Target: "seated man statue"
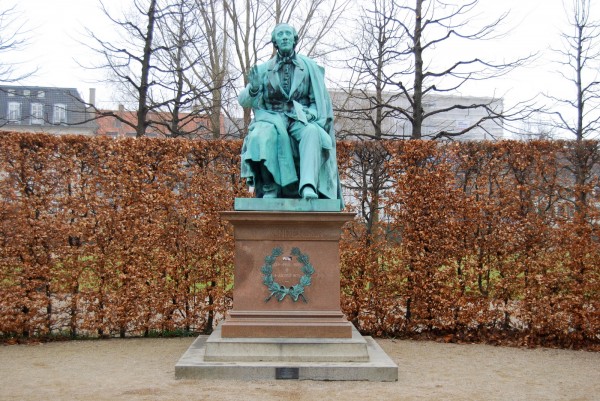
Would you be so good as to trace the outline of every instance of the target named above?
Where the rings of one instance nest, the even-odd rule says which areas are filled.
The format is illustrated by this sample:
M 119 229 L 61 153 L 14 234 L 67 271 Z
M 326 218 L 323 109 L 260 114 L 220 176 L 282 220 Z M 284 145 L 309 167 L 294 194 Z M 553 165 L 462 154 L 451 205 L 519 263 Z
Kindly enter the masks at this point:
M 298 36 L 294 28 L 286 24 L 278 24 L 272 32 L 272 42 L 277 52 L 276 56 L 265 63 L 251 68 L 248 75 L 248 84 L 241 92 L 238 99 L 242 107 L 252 107 L 254 116 L 243 144 L 242 153 L 241 176 L 247 180 L 247 185 L 255 187 L 255 196 L 265 198 L 341 199 L 341 195 L 336 158 L 332 104 L 324 83 L 324 69 L 311 59 L 295 53 Z

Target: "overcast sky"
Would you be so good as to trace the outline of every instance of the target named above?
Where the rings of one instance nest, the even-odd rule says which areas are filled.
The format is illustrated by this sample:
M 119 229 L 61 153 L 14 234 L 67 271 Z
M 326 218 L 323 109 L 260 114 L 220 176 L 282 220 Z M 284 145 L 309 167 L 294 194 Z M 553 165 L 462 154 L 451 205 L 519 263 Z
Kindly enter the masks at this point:
M 98 72 L 82 69 L 73 59 L 85 62 L 91 57 L 90 51 L 78 41 L 83 39 L 84 26 L 100 33 L 110 32 L 112 28 L 98 9 L 97 0 L 19 0 L 18 6 L 32 31 L 29 48 L 19 56 L 33 65 L 38 65 L 40 69 L 36 75 L 22 83 L 29 85 L 67 87 L 76 87 L 87 101 L 90 87 L 97 87 L 99 106 L 108 105 L 111 98 L 110 90 L 95 82 L 102 77 Z M 512 11 L 505 27 L 511 33 L 500 41 L 481 45 L 481 52 L 496 57 L 512 58 L 534 52 L 541 52 L 538 61 L 531 66 L 500 80 L 470 88 L 464 95 L 499 96 L 514 100 L 534 96 L 541 91 L 564 92 L 572 91 L 568 83 L 564 82 L 553 71 L 557 68 L 549 61 L 556 56 L 549 51 L 550 46 L 556 47 L 560 42 L 559 34 L 566 26 L 566 16 L 561 0 L 482 0 L 479 9 L 482 19 L 490 20 L 505 11 Z M 600 4 L 596 4 L 594 12 L 596 19 L 600 19 Z M 118 0 L 105 0 L 109 4 Z

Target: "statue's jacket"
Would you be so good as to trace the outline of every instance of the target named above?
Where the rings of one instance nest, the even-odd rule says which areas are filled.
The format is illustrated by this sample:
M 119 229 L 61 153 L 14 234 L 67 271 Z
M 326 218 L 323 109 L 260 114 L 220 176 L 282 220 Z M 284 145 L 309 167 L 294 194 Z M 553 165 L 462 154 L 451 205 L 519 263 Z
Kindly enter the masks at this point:
M 261 125 L 267 123 L 276 128 L 277 142 L 268 156 L 261 156 L 278 185 L 285 187 L 298 182 L 298 172 L 294 161 L 295 151 L 294 141 L 287 133 L 287 118 L 282 118 L 283 115 L 306 123 L 311 119 L 306 114 L 310 114 L 316 118 L 312 122 L 316 123 L 322 130 L 321 144 L 324 157 L 323 165 L 319 172 L 318 192 L 330 199 L 342 199 L 337 167 L 332 103 L 324 82 L 324 69 L 311 59 L 297 53 L 293 78 L 290 91 L 286 98 L 282 99 L 279 75 L 277 69 L 276 57 L 256 67 L 262 85 L 257 95 L 251 96 L 249 85 L 241 91 L 238 100 L 241 106 L 253 108 L 254 118 L 249 128 L 250 132 L 243 143 L 242 154 L 241 177 L 247 179 L 251 186 L 254 180 L 254 174 L 250 161 L 259 161 L 250 141 L 263 133 L 252 130 L 260 130 Z

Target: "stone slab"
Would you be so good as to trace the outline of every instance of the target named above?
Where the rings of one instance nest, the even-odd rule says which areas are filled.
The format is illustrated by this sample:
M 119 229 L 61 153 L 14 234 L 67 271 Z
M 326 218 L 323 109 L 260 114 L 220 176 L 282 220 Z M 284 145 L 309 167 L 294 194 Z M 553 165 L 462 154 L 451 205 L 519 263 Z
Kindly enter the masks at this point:
M 273 211 L 296 212 L 338 212 L 342 210 L 342 205 L 340 199 L 316 199 L 312 200 L 298 199 L 289 199 L 277 198 L 273 199 L 257 198 L 235 198 L 234 210 L 239 211 Z
M 208 336 L 200 335 L 179 360 L 175 367 L 175 379 L 214 380 L 238 380 L 243 381 L 262 380 L 266 381 L 287 379 L 294 380 L 339 381 L 359 381 L 392 382 L 398 380 L 398 367 L 371 337 L 365 337 L 369 358 L 369 362 L 211 362 L 204 359 Z
M 217 327 L 206 341 L 205 361 L 218 362 L 250 362 L 254 361 L 305 362 L 367 362 L 369 358 L 366 341 L 352 325 L 352 337 L 340 339 L 326 338 L 222 338 L 222 324 Z
M 230 338 L 321 338 L 351 338 L 354 327 L 345 317 L 341 311 L 308 311 L 304 310 L 296 311 L 291 310 L 277 311 L 246 311 L 230 310 L 226 319 L 221 325 L 223 337 Z

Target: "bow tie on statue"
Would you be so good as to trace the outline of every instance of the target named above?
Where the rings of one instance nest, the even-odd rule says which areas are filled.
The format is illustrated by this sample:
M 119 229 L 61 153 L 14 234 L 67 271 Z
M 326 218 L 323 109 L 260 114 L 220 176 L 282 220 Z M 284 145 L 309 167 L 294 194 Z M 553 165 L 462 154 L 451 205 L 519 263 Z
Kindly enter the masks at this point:
M 278 71 L 285 65 L 298 65 L 298 62 L 295 56 L 295 52 L 289 56 L 283 56 L 280 54 L 278 55 L 275 70 Z

